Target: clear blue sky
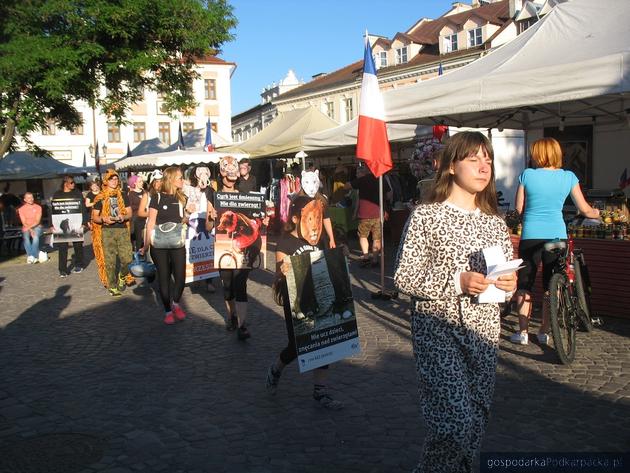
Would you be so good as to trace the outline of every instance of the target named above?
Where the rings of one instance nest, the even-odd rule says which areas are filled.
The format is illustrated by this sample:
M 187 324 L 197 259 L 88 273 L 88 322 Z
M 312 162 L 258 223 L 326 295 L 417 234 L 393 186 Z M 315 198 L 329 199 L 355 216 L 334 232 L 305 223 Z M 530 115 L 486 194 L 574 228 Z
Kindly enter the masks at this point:
M 447 11 L 452 4 L 452 0 L 391 0 L 387 1 L 365 0 L 231 0 L 239 24 L 235 31 L 236 39 L 224 45 L 221 57 L 238 65 L 232 79 L 232 115 L 237 114 L 260 103 L 260 93 L 262 88 L 285 77 L 289 69 L 293 69 L 300 80 L 309 81 L 312 75 L 322 72 L 331 72 L 363 58 L 363 34 L 366 29 L 372 34 L 382 35 L 391 38 L 398 32 L 406 31 L 422 17 L 435 18 Z

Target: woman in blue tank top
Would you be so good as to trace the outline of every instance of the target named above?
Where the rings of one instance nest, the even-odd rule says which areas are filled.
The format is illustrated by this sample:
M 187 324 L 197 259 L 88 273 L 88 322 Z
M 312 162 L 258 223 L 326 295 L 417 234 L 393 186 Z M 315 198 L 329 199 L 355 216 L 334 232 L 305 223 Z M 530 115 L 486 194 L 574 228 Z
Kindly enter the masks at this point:
M 567 239 L 566 227 L 562 214 L 563 205 L 569 194 L 580 213 L 589 218 L 599 218 L 599 210 L 591 207 L 586 201 L 580 188 L 578 180 L 574 173 L 562 169 L 562 151 L 559 142 L 552 138 L 544 138 L 532 143 L 530 151 L 534 168 L 527 168 L 519 177 L 519 185 L 516 196 L 516 208 L 523 218 L 523 226 L 518 256 L 523 259 L 525 266 L 518 272 L 518 289 L 516 299 L 519 315 L 519 329 L 511 338 L 512 342 L 524 345 L 528 344 L 528 325 L 532 304 L 532 291 L 539 262 L 543 262 L 543 286 L 545 293 L 542 324 L 537 335 L 538 341 L 542 344 L 548 344 L 549 318 L 548 287 L 554 262 L 553 254 L 543 252 L 543 247 L 546 242 L 556 239 Z

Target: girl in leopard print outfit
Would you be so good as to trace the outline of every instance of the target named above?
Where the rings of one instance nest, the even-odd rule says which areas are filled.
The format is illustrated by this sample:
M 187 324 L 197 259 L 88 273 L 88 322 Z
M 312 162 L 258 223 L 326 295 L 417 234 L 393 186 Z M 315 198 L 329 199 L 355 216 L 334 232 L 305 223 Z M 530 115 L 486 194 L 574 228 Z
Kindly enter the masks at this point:
M 500 324 L 498 304 L 477 304 L 475 297 L 493 283 L 485 278 L 486 266 L 482 249 L 500 245 L 508 260 L 512 258 L 512 246 L 504 221 L 498 216 L 494 178 L 492 146 L 486 137 L 477 132 L 461 132 L 451 138 L 442 153 L 434 187 L 429 196 L 429 203 L 418 206 L 408 220 L 398 253 L 394 277 L 397 289 L 411 296 L 411 325 L 414 353 L 419 384 L 420 404 L 428 429 L 420 461 L 414 472 L 472 472 L 473 460 L 479 448 L 488 418 L 494 387 Z M 515 290 L 517 276 L 513 274 L 502 276 L 493 284 L 507 292 Z

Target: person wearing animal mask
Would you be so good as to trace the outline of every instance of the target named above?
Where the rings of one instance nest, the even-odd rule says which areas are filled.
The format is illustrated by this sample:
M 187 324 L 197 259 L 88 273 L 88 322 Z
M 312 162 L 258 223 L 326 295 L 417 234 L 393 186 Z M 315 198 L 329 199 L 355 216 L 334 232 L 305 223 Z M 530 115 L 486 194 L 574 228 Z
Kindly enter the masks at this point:
M 301 176 L 301 188 L 297 196 L 306 196 L 321 202 L 323 210 L 322 220 L 322 224 L 328 239 L 328 247 L 332 249 L 336 247 L 336 243 L 332 224 L 328 210 L 328 198 L 320 192 L 321 185 L 321 181 L 319 177 L 319 170 L 313 171 L 302 171 Z

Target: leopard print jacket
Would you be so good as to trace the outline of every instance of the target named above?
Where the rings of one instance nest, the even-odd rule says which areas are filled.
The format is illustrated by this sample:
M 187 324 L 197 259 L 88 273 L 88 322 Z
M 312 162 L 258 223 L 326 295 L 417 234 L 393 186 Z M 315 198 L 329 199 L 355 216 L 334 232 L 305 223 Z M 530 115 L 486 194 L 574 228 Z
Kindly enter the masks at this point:
M 488 215 L 478 211 L 470 212 L 444 202 L 419 205 L 412 213 L 403 232 L 396 261 L 394 277 L 396 287 L 402 292 L 411 296 L 411 315 L 423 314 L 441 318 L 450 325 L 461 326 L 491 321 L 490 326 L 498 325 L 498 304 L 478 304 L 472 296 L 457 294 L 454 277 L 457 271 L 465 272 L 472 271 L 486 274 L 486 266 L 482 249 L 493 246 L 501 246 L 508 261 L 512 258 L 513 250 L 506 225 L 500 217 Z

